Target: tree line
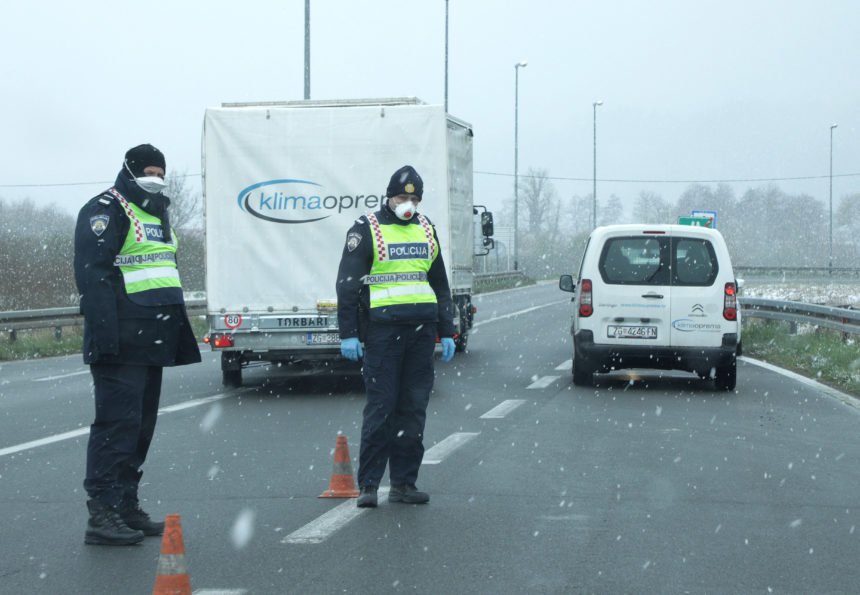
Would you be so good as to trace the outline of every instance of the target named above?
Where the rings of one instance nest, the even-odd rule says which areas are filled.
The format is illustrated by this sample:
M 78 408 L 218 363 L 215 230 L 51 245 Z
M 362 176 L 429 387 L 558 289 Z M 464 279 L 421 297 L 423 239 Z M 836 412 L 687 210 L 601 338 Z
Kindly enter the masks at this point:
M 619 196 L 611 195 L 598 202 L 597 225 L 628 222 L 651 223 L 673 223 L 693 210 L 709 210 L 718 212 L 718 228 L 725 237 L 735 265 L 779 267 L 826 267 L 830 259 L 829 207 L 809 195 L 787 193 L 775 185 L 751 187 L 738 196 L 728 184 L 691 184 L 672 202 L 653 192 L 641 192 L 627 213 Z M 0 198 L 0 310 L 23 310 L 76 305 L 79 301 L 73 275 L 73 240 L 75 217 L 51 207 L 37 208 L 32 201 L 8 202 Z M 592 224 L 592 194 L 560 197 L 545 169 L 531 169 L 522 177 L 519 189 L 519 268 L 533 278 L 549 278 L 576 270 Z M 187 188 L 185 175 L 170 172 L 166 194 L 172 198 L 171 221 L 181 241 L 177 262 L 185 291 L 204 291 L 205 260 L 201 196 Z M 833 220 L 833 267 L 857 267 L 860 261 L 860 192 L 843 196 L 835 205 Z M 508 248 L 499 242 L 495 253 L 479 258 L 494 266 L 475 270 L 505 270 L 511 268 L 512 258 L 497 258 Z M 513 223 L 513 198 L 495 215 L 498 227 Z
M 11 203 L 0 197 L 0 311 L 76 306 L 79 302 L 73 269 L 75 216 L 58 210 L 52 206 L 39 208 L 30 199 Z M 172 172 L 166 177 L 168 184 L 166 194 L 171 197 L 171 224 L 180 239 L 178 266 L 184 289 L 188 291 L 203 291 L 205 268 L 200 194 L 188 190 L 185 175 Z
M 735 266 L 794 267 L 827 267 L 830 263 L 830 215 L 828 205 L 806 194 L 790 194 L 773 184 L 749 188 L 739 195 L 727 184 L 690 184 L 673 203 L 654 192 L 640 192 L 629 212 L 625 210 L 621 198 L 615 195 L 600 199 L 597 210 L 597 224 L 634 223 L 677 223 L 680 216 L 689 216 L 693 210 L 717 211 L 717 227 L 726 239 Z M 521 270 L 530 277 L 545 278 L 575 271 L 592 227 L 593 195 L 575 195 L 565 198 L 559 196 L 546 170 L 532 168 L 521 179 L 519 187 L 519 241 L 518 258 Z M 860 191 L 834 200 L 832 239 L 833 268 L 860 267 Z M 497 222 L 513 221 L 513 201 L 511 197 L 497 218 Z

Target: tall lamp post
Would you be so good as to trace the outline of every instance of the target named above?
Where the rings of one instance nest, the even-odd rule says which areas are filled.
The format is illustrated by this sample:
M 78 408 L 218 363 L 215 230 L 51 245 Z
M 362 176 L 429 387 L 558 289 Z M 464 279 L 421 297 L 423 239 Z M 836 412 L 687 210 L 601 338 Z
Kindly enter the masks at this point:
M 593 228 L 597 227 L 596 218 L 597 201 L 596 194 L 596 109 L 603 104 L 602 100 L 593 102 L 593 188 L 592 223 Z
M 445 65 L 444 90 L 444 107 L 447 115 L 448 109 L 448 38 L 449 7 L 448 0 L 445 0 L 445 57 L 444 61 Z
M 830 275 L 832 275 L 833 253 L 833 211 L 832 188 L 833 162 L 833 130 L 837 128 L 837 124 L 832 124 L 830 127 L 830 160 L 829 183 L 829 265 L 828 269 Z
M 305 0 L 305 30 L 304 53 L 304 99 L 306 100 L 310 99 L 310 0 Z
M 527 61 L 520 61 L 514 64 L 515 70 L 515 119 L 514 142 L 514 238 L 514 271 L 518 270 L 518 175 L 518 72 L 521 67 L 527 67 Z

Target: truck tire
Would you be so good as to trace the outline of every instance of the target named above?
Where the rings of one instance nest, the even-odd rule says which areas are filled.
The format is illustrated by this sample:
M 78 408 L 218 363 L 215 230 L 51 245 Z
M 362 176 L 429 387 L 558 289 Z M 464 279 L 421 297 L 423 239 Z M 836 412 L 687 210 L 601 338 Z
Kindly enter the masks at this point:
M 226 387 L 237 388 L 241 387 L 242 383 L 242 370 L 241 369 L 237 370 L 222 370 L 222 384 Z
M 468 332 L 462 332 L 455 341 L 455 351 L 459 353 L 465 352 L 467 348 L 468 342 Z M 464 328 L 462 325 L 460 329 Z
M 222 384 L 227 387 L 239 388 L 242 384 L 242 360 L 240 352 L 232 351 L 223 351 L 221 355 Z

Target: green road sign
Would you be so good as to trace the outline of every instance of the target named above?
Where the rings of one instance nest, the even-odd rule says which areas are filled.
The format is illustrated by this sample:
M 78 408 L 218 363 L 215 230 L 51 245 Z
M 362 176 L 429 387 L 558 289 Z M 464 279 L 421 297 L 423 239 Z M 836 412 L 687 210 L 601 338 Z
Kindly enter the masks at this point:
M 711 227 L 713 219 L 709 217 L 700 217 L 684 216 L 680 216 L 678 222 L 681 225 L 685 225 L 707 227 Z

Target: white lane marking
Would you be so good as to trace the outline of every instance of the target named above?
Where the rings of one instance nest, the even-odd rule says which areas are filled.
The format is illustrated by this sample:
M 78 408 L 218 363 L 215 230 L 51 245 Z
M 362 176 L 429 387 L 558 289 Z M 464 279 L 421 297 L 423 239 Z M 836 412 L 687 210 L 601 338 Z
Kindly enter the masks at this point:
M 526 402 L 525 400 L 519 399 L 509 399 L 511 400 L 506 400 L 479 417 L 482 419 L 500 419 L 505 417 L 509 413 Z
M 569 359 L 564 362 L 555 368 L 555 370 L 570 370 L 572 367 L 572 359 Z
M 452 434 L 426 451 L 422 463 L 423 465 L 439 464 L 449 455 L 454 451 L 468 442 L 481 433 L 475 433 L 462 432 Z
M 518 316 L 527 313 L 548 307 L 564 303 L 568 303 L 569 299 L 552 302 L 518 311 L 508 314 L 499 316 L 478 322 L 474 323 L 472 329 L 482 325 L 501 320 Z
M 12 446 L 0 449 L 0 457 L 16 453 L 54 443 L 89 434 L 90 428 L 85 427 Z M 200 406 L 238 394 L 236 393 L 221 394 L 189 401 L 159 409 L 158 414 L 160 415 Z
M 810 386 L 856 410 L 860 410 L 860 401 L 854 397 L 818 382 L 793 372 L 765 362 L 744 356 L 738 358 L 738 359 L 778 373 Z
M 89 374 L 90 370 L 83 370 L 79 371 L 65 374 L 32 379 L 32 381 L 37 382 L 41 382 L 48 381 L 86 374 Z
M 525 388 L 529 389 L 540 389 L 545 388 L 560 378 L 560 376 L 545 376 L 536 380 L 530 385 Z
M 323 542 L 334 533 L 367 510 L 366 508 L 357 508 L 355 499 L 351 498 L 310 522 L 282 539 L 281 543 L 313 544 Z M 388 488 L 379 488 L 378 493 L 380 503 L 387 501 Z
M 249 591 L 246 589 L 197 589 L 192 592 L 192 595 L 245 595 Z

